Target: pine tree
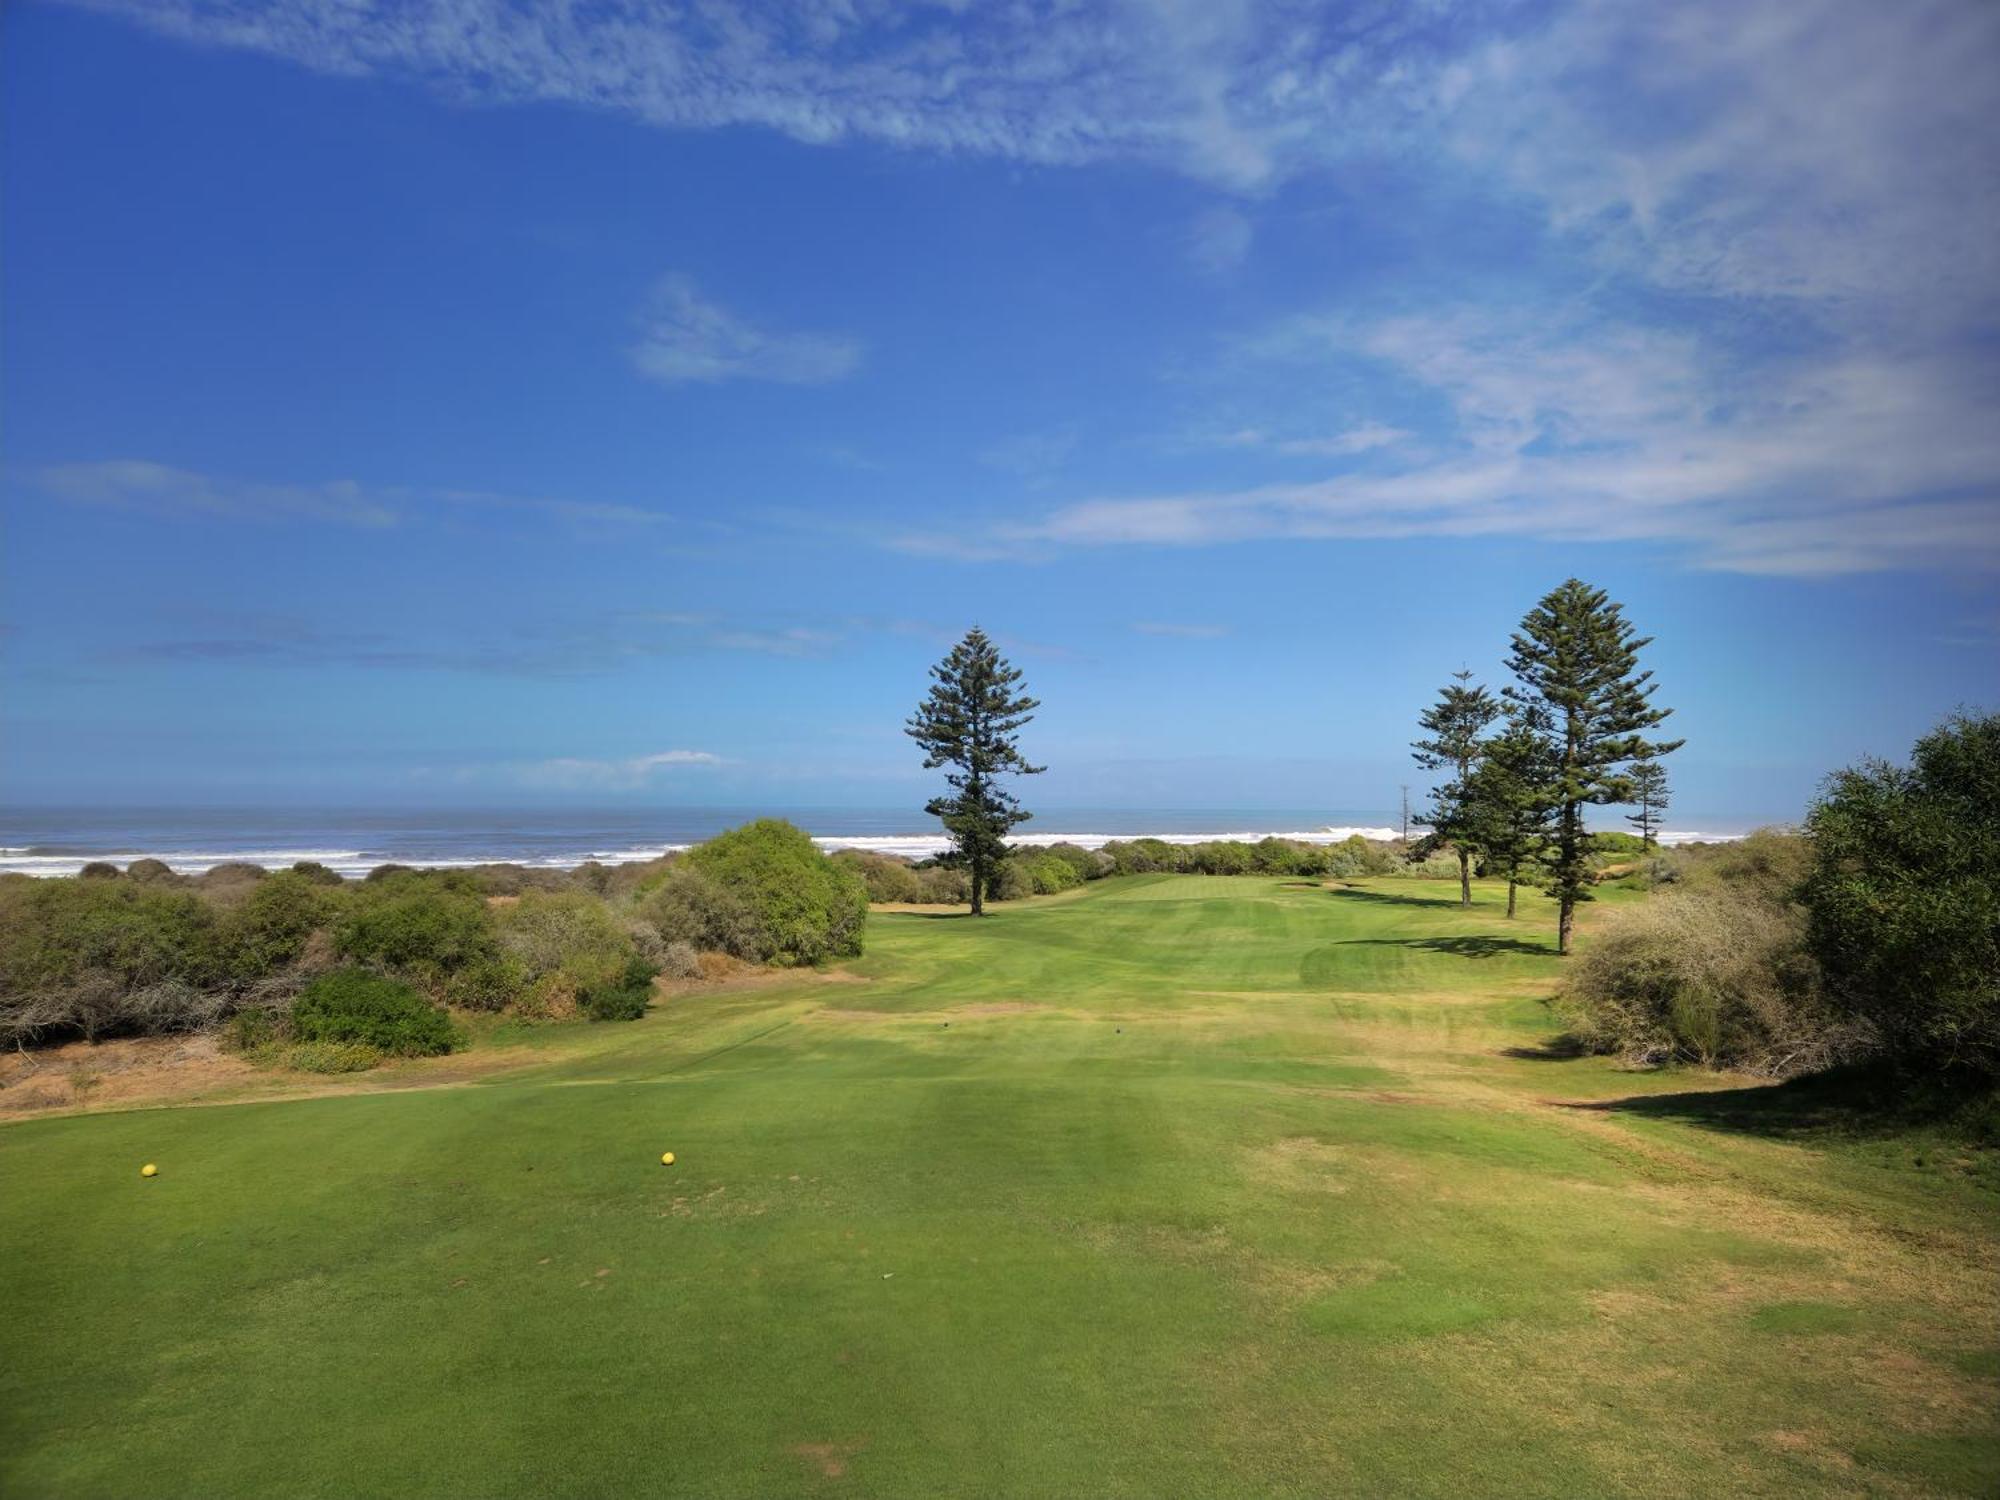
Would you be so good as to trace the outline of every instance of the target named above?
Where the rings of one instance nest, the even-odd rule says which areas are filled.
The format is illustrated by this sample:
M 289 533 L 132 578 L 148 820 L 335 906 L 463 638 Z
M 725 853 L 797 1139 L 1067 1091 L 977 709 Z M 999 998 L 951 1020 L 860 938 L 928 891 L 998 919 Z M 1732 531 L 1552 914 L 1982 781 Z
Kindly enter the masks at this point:
M 1550 791 L 1555 820 L 1549 852 L 1549 892 L 1559 903 L 1559 952 L 1571 952 L 1576 904 L 1589 900 L 1591 837 L 1582 820 L 1585 806 L 1628 802 L 1634 785 L 1622 768 L 1630 761 L 1663 757 L 1684 742 L 1649 742 L 1642 734 L 1665 720 L 1672 711 L 1652 707 L 1652 672 L 1638 670 L 1638 653 L 1652 638 L 1637 638 L 1621 607 L 1605 593 L 1572 578 L 1544 597 L 1524 619 L 1513 639 L 1508 663 L 1520 686 L 1506 689 L 1506 697 L 1523 710 L 1545 716 L 1557 761 Z
M 1453 777 L 1434 789 L 1426 821 L 1433 832 L 1419 848 L 1430 848 L 1447 841 L 1455 847 L 1460 869 L 1462 906 L 1471 906 L 1470 875 L 1472 832 L 1468 801 L 1472 770 L 1482 750 L 1481 734 L 1501 712 L 1501 703 L 1482 686 L 1472 686 L 1470 670 L 1460 670 L 1442 690 L 1438 702 L 1420 716 L 1419 725 L 1430 737 L 1412 743 L 1413 757 L 1424 770 L 1451 770 Z
M 1637 828 L 1646 847 L 1656 847 L 1660 821 L 1659 815 L 1669 808 L 1669 785 L 1665 769 L 1655 758 L 1643 757 L 1634 761 L 1629 774 L 1633 799 L 1640 809 L 1636 814 L 1627 814 L 1627 820 Z
M 1509 711 L 1504 732 L 1486 742 L 1470 781 L 1469 809 L 1475 840 L 1484 853 L 1490 872 L 1504 873 L 1507 880 L 1507 918 L 1516 916 L 1517 888 L 1524 873 L 1542 859 L 1554 821 L 1553 793 L 1558 759 L 1545 722 L 1538 711 L 1517 706 Z
M 906 732 L 926 751 L 925 769 L 954 766 L 946 779 L 952 791 L 929 801 L 925 812 L 940 819 L 953 845 L 944 862 L 969 869 L 972 915 L 984 915 L 984 901 L 1008 852 L 1005 840 L 1010 829 L 1032 817 L 995 778 L 1004 774 L 1037 775 L 1046 768 L 1030 765 L 1018 750 L 1017 731 L 1030 721 L 1039 702 L 1016 690 L 1023 674 L 1008 663 L 981 630 L 974 627 L 930 673 L 933 680 L 929 693 L 906 725 Z

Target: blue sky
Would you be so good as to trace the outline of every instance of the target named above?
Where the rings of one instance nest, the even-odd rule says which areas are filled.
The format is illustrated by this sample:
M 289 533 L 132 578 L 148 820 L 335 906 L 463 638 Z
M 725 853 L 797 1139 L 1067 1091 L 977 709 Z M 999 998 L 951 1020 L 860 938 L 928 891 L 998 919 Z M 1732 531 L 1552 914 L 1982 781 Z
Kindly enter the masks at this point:
M 1044 804 L 1386 809 L 1406 780 L 1413 717 L 1461 663 L 1497 682 L 1509 630 L 1539 594 L 1573 572 L 1612 590 L 1639 623 L 1686 749 L 1674 759 L 1679 821 L 1795 816 L 1823 772 L 1865 753 L 1894 755 L 1952 706 L 2000 703 L 2000 265 L 1991 78 L 2000 75 L 2000 9 L 1967 3 L 1381 4 L 1125 3 L 692 5 L 115 1 L 9 6 L 0 24 L 0 388 L 5 414 L 1 791 L 7 801 L 902 804 L 929 784 L 899 726 L 949 640 L 974 621 L 1001 639 L 1046 705 L 1030 734 Z

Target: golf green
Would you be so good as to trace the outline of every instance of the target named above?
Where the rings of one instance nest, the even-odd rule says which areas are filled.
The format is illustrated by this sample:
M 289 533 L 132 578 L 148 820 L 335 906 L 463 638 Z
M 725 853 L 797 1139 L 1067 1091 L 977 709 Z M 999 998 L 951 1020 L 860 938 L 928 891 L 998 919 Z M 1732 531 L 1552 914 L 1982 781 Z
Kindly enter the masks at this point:
M 66 1115 L 0 1127 L 0 1491 L 15 1496 L 1549 1495 L 1991 1494 L 2000 1484 L 2000 1311 L 1995 1200 L 1969 1169 L 1886 1142 L 1758 1128 L 1736 1082 L 1548 1055 L 1551 911 L 1536 897 L 1509 923 L 1493 887 L 1462 912 L 1453 887 L 1391 879 L 1340 890 L 1273 878 L 1126 877 L 972 918 L 877 912 L 864 958 L 842 971 L 672 998 L 638 1023 L 524 1032 L 516 1065 L 471 1081 L 414 1063 L 332 1096 Z

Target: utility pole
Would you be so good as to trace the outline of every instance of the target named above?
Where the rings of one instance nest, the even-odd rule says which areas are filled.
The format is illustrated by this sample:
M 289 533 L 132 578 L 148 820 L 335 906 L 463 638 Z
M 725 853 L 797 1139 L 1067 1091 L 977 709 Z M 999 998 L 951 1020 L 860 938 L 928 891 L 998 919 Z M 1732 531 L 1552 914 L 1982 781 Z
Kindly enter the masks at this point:
M 1404 784 L 1401 788 L 1401 834 L 1403 843 L 1407 843 L 1409 834 L 1409 811 L 1408 786 Z

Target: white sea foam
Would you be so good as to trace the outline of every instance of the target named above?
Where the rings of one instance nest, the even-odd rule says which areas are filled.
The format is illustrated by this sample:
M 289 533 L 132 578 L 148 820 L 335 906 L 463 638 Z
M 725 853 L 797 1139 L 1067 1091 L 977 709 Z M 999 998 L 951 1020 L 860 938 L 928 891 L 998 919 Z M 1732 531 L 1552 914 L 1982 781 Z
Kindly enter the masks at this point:
M 0 846 L 0 872 L 52 877 L 76 875 L 85 864 L 104 860 L 122 867 L 142 858 L 158 858 L 179 874 L 198 874 L 223 863 L 245 863 L 280 870 L 301 862 L 316 862 L 347 876 L 360 876 L 385 863 L 436 869 L 464 868 L 503 862 L 532 868 L 569 869 L 587 861 L 614 864 L 645 861 L 688 849 L 689 843 L 664 843 L 648 846 L 521 855 L 429 857 L 345 849 L 320 848 L 142 852 L 124 850 L 108 854 L 30 853 L 31 846 Z M 1017 835 L 1011 842 L 1032 848 L 1067 843 L 1094 850 L 1110 842 L 1150 838 L 1176 846 L 1228 840 L 1253 843 L 1269 836 L 1309 844 L 1335 844 L 1355 835 L 1382 843 L 1398 837 L 1393 827 L 1340 825 L 1305 830 L 1236 830 L 1207 832 L 1125 833 L 1047 831 Z M 813 840 L 823 850 L 851 849 L 915 859 L 935 857 L 949 846 L 941 831 L 886 835 L 820 835 Z M 1742 834 L 1668 830 L 1658 836 L 1663 845 L 1733 841 Z

